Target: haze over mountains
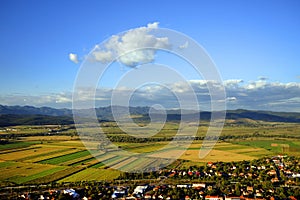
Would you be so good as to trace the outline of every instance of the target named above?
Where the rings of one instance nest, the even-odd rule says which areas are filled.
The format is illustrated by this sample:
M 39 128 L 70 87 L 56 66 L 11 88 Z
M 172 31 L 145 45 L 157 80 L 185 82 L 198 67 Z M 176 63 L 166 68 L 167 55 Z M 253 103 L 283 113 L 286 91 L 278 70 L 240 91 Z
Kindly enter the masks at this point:
M 19 106 L 8 106 L 0 105 L 0 126 L 23 125 L 32 125 L 55 124 L 70 124 L 74 123 L 73 118 L 73 114 L 71 109 L 58 109 L 47 107 Z M 300 113 L 294 112 L 283 112 L 261 111 L 246 110 L 242 109 L 236 110 L 226 110 L 226 119 L 230 119 L 234 120 L 241 119 L 245 119 L 258 120 L 272 122 L 285 122 L 300 123 Z M 109 107 L 102 107 L 96 108 L 97 117 L 101 121 L 113 121 L 112 107 L 108 106 Z M 148 116 L 149 107 L 129 107 L 130 114 L 138 116 L 137 120 L 143 121 L 144 120 L 149 120 L 149 114 Z M 167 121 L 179 121 L 181 118 L 180 110 L 167 110 Z M 200 119 L 208 121 L 211 117 L 211 112 L 201 111 L 200 113 L 191 111 L 189 115 L 193 116 L 196 114 L 200 114 Z M 121 106 L 117 106 L 113 109 L 117 109 L 122 112 L 128 109 Z

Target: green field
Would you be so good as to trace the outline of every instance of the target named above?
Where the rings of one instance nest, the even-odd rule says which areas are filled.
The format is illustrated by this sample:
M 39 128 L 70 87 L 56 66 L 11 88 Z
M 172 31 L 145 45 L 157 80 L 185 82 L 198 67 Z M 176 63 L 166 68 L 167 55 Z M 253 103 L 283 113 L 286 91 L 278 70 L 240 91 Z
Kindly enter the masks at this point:
M 257 148 L 261 148 L 271 152 L 279 154 L 300 155 L 300 150 L 299 141 L 290 140 L 282 139 L 275 139 L 277 140 L 271 139 L 253 139 L 255 140 L 241 141 L 236 141 L 236 144 L 244 145 L 250 147 Z
M 16 142 L 8 144 L 2 145 L 0 145 L 0 146 L 1 153 L 4 153 L 4 150 L 10 151 L 8 150 L 14 150 L 22 148 L 30 147 L 33 144 L 39 143 L 37 142 L 31 141 L 33 142 Z
M 38 163 L 47 164 L 58 165 L 64 163 L 68 161 L 77 159 L 84 156 L 90 155 L 89 151 L 85 150 L 84 151 L 80 151 L 78 152 L 72 153 L 65 155 L 60 156 L 48 159 L 41 161 Z
M 114 145 L 124 150 L 124 153 L 106 153 L 100 149 L 97 149 L 97 141 L 91 141 L 92 148 L 88 150 L 77 136 L 72 135 L 74 130 L 68 129 L 60 135 L 39 135 L 35 136 L 34 134 L 51 129 L 57 129 L 57 126 L 25 126 L 9 127 L 14 131 L 14 135 L 22 134 L 22 137 L 17 137 L 9 140 L 5 143 L 0 145 L 0 168 L 1 172 L 0 183 L 2 186 L 14 184 L 38 184 L 56 182 L 95 181 L 110 180 L 117 179 L 121 172 L 119 170 L 127 171 L 146 167 L 152 163 L 157 161 L 156 157 L 168 159 L 179 152 L 183 147 L 172 146 L 169 148 L 164 148 L 171 141 L 167 140 L 171 138 L 177 133 L 178 125 L 174 123 L 167 123 L 159 133 L 151 137 L 153 140 L 138 142 L 129 137 L 118 128 L 115 123 L 105 122 L 102 126 L 107 136 L 111 137 L 118 141 L 113 141 Z M 179 168 L 184 168 L 195 165 L 204 165 L 208 162 L 226 161 L 225 162 L 257 159 L 266 156 L 281 154 L 300 156 L 300 125 L 289 123 L 273 123 L 261 122 L 246 124 L 233 124 L 229 121 L 224 128 L 222 133 L 223 139 L 218 142 L 205 158 L 199 158 L 199 151 L 203 145 L 201 140 L 194 141 L 180 157 L 180 162 L 170 165 Z M 204 136 L 207 130 L 207 123 L 201 123 L 196 136 Z M 144 153 L 145 157 L 131 157 L 130 153 Z M 87 130 L 97 133 L 97 129 L 91 128 Z M 183 132 L 187 133 L 190 127 L 186 127 Z M 107 168 L 107 164 L 115 169 Z

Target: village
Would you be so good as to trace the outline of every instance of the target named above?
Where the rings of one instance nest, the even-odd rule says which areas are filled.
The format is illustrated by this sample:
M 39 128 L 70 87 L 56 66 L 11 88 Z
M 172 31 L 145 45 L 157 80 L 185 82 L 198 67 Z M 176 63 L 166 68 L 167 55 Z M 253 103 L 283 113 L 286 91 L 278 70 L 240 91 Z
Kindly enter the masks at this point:
M 140 174 L 130 173 L 123 173 L 118 179 L 110 183 L 90 182 L 84 182 L 61 185 L 60 189 L 51 188 L 42 192 L 33 192 L 23 191 L 16 196 L 16 193 L 10 195 L 17 197 L 12 199 L 73 199 L 77 200 L 112 199 L 145 199 L 149 200 L 154 199 L 164 199 L 168 200 L 175 199 L 191 200 L 194 199 L 217 200 L 227 200 L 274 199 L 288 199 L 295 200 L 300 198 L 300 160 L 296 157 L 279 155 L 278 156 L 262 158 L 257 160 L 225 163 L 223 162 L 209 162 L 204 166 L 178 170 L 176 169 L 164 169 L 159 171 Z M 68 186 L 68 188 L 62 188 Z

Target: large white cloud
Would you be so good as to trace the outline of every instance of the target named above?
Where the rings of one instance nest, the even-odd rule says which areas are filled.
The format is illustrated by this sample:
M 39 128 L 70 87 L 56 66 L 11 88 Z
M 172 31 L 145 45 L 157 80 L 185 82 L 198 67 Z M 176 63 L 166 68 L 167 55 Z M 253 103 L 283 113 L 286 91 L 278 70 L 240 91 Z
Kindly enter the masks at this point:
M 133 67 L 137 65 L 151 62 L 154 60 L 156 51 L 161 48 L 168 49 L 170 46 L 169 41 L 167 37 L 157 37 L 149 32 L 153 30 L 158 28 L 158 22 L 154 22 L 147 25 L 148 26 L 129 30 L 125 34 L 121 35 L 114 35 L 102 46 L 97 45 L 92 53 L 94 60 L 104 63 L 111 62 L 113 58 L 117 57 L 120 62 L 128 66 Z

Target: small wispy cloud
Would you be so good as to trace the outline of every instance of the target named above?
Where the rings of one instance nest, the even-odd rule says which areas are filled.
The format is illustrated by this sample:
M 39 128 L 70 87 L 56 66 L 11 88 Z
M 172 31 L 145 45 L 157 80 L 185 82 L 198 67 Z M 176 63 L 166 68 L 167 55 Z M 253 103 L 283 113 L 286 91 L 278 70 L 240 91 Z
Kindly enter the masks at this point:
M 238 99 L 235 97 L 228 97 L 227 96 L 226 101 L 233 102 L 231 101 L 236 101 Z
M 77 54 L 71 53 L 69 53 L 69 57 L 70 61 L 74 62 L 76 64 L 80 63 L 79 62 Z
M 186 42 L 178 47 L 181 49 L 186 49 L 187 48 L 189 44 L 187 40 Z

